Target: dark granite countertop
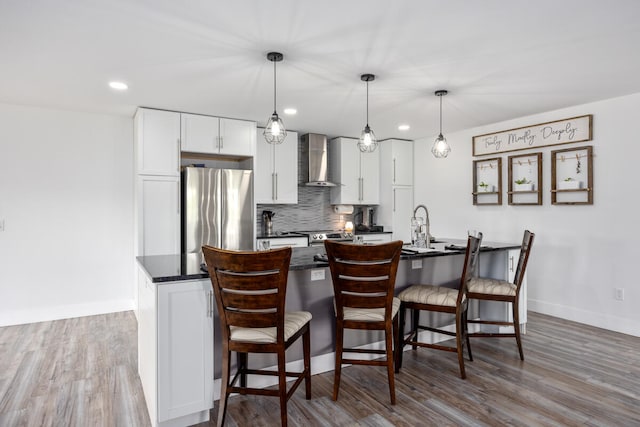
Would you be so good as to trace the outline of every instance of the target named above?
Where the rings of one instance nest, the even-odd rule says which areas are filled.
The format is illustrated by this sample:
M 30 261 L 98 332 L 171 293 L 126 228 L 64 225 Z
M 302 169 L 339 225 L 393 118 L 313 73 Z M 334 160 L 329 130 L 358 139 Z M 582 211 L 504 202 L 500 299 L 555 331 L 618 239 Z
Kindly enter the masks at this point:
M 292 238 L 301 237 L 305 238 L 309 237 L 305 234 L 304 234 L 297 232 L 275 232 L 275 233 L 268 235 L 262 234 L 258 234 L 255 239 L 267 239 L 288 238 Z
M 209 278 L 208 273 L 200 268 L 200 257 L 196 254 L 184 254 L 180 255 L 158 255 L 137 257 L 138 262 L 151 278 L 153 283 L 161 283 Z M 415 253 L 408 253 L 412 248 L 406 245 L 401 258 L 402 260 L 457 255 L 465 251 L 466 240 L 460 239 L 442 239 L 431 245 L 435 248 L 429 252 Z M 290 270 L 299 270 L 328 267 L 328 262 L 314 261 L 315 254 L 325 255 L 324 247 L 320 246 L 315 247 L 293 248 Z M 519 248 L 520 244 L 485 242 L 481 248 L 482 252 L 498 251 Z

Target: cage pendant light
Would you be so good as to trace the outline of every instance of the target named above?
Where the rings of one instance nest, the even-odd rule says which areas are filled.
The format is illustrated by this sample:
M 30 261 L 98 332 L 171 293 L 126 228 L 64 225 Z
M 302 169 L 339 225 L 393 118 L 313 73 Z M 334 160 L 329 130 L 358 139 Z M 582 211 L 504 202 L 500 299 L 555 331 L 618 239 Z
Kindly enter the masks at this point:
M 361 74 L 361 80 L 366 82 L 366 124 L 361 134 L 360 138 L 358 142 L 358 147 L 361 152 L 373 152 L 377 149 L 378 143 L 377 139 L 374 133 L 371 129 L 368 122 L 368 112 L 369 106 L 368 102 L 369 98 L 368 84 L 375 79 L 375 75 L 371 74 Z
M 440 132 L 438 136 L 435 141 L 431 150 L 432 154 L 437 158 L 446 158 L 451 151 L 450 147 L 442 133 L 442 97 L 448 94 L 448 90 L 439 90 L 434 93 L 440 98 Z
M 283 54 L 278 52 L 269 52 L 267 55 L 267 59 L 273 63 L 274 67 L 274 109 L 273 113 L 269 119 L 263 133 L 266 142 L 272 144 L 281 144 L 285 139 L 287 134 L 283 122 L 279 117 L 276 110 L 276 93 L 277 95 L 276 87 L 276 62 L 279 62 L 283 60 Z

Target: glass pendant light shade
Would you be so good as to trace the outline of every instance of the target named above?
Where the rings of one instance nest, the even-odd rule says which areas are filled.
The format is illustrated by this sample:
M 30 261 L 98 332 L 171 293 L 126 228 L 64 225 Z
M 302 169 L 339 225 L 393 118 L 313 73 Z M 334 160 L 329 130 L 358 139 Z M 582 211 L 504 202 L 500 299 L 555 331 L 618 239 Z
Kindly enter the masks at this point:
M 360 138 L 358 142 L 358 147 L 361 152 L 373 152 L 377 149 L 378 143 L 377 139 L 374 133 L 371 129 L 368 123 L 368 85 L 369 81 L 373 81 L 375 79 L 375 75 L 371 74 L 361 74 L 361 80 L 366 82 L 367 91 L 366 102 L 366 124 L 361 134 Z
M 450 154 L 451 148 L 442 133 L 442 96 L 447 95 L 448 91 L 444 90 L 439 90 L 435 92 L 436 96 L 440 97 L 440 132 L 433 145 L 431 151 L 433 155 L 437 158 L 445 158 Z
M 268 121 L 263 133 L 263 135 L 267 143 L 272 144 L 279 144 L 283 143 L 287 135 L 286 130 L 282 121 L 279 117 L 276 110 L 276 97 L 277 93 L 276 88 L 276 62 L 279 62 L 283 60 L 283 54 L 278 52 L 269 52 L 266 58 L 274 64 L 274 111 Z
M 283 122 L 275 111 L 269 119 L 265 128 L 263 132 L 263 135 L 266 141 L 271 144 L 281 144 L 285 139 L 287 134 Z
M 450 152 L 451 149 L 445 137 L 441 133 L 440 135 L 436 138 L 431 150 L 432 154 L 437 158 L 446 158 Z

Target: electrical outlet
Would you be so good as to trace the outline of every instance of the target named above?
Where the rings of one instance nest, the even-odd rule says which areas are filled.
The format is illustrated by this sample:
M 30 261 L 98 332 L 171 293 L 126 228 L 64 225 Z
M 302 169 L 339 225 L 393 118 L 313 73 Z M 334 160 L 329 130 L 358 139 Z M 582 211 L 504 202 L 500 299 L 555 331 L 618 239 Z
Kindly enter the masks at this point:
M 615 299 L 621 301 L 625 300 L 624 299 L 624 288 L 615 288 Z
M 421 269 L 422 267 L 422 260 L 420 259 L 415 259 L 417 260 L 412 260 L 412 265 L 411 263 L 412 269 Z
M 311 272 L 311 278 L 310 276 L 311 281 L 324 280 L 325 278 L 325 270 L 323 269 L 312 269 Z

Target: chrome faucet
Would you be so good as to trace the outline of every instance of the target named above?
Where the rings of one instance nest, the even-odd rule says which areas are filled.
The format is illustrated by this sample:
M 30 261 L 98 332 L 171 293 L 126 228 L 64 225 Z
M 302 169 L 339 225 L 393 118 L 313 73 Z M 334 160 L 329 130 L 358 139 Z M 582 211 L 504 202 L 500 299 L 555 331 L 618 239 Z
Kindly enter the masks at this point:
M 425 205 L 419 204 L 421 205 L 416 206 L 413 213 L 414 219 L 415 217 L 416 219 L 418 210 L 422 208 L 425 212 L 425 217 L 426 237 L 426 248 L 430 248 L 431 246 L 430 237 L 431 239 L 430 232 L 430 226 L 429 213 L 427 208 Z

